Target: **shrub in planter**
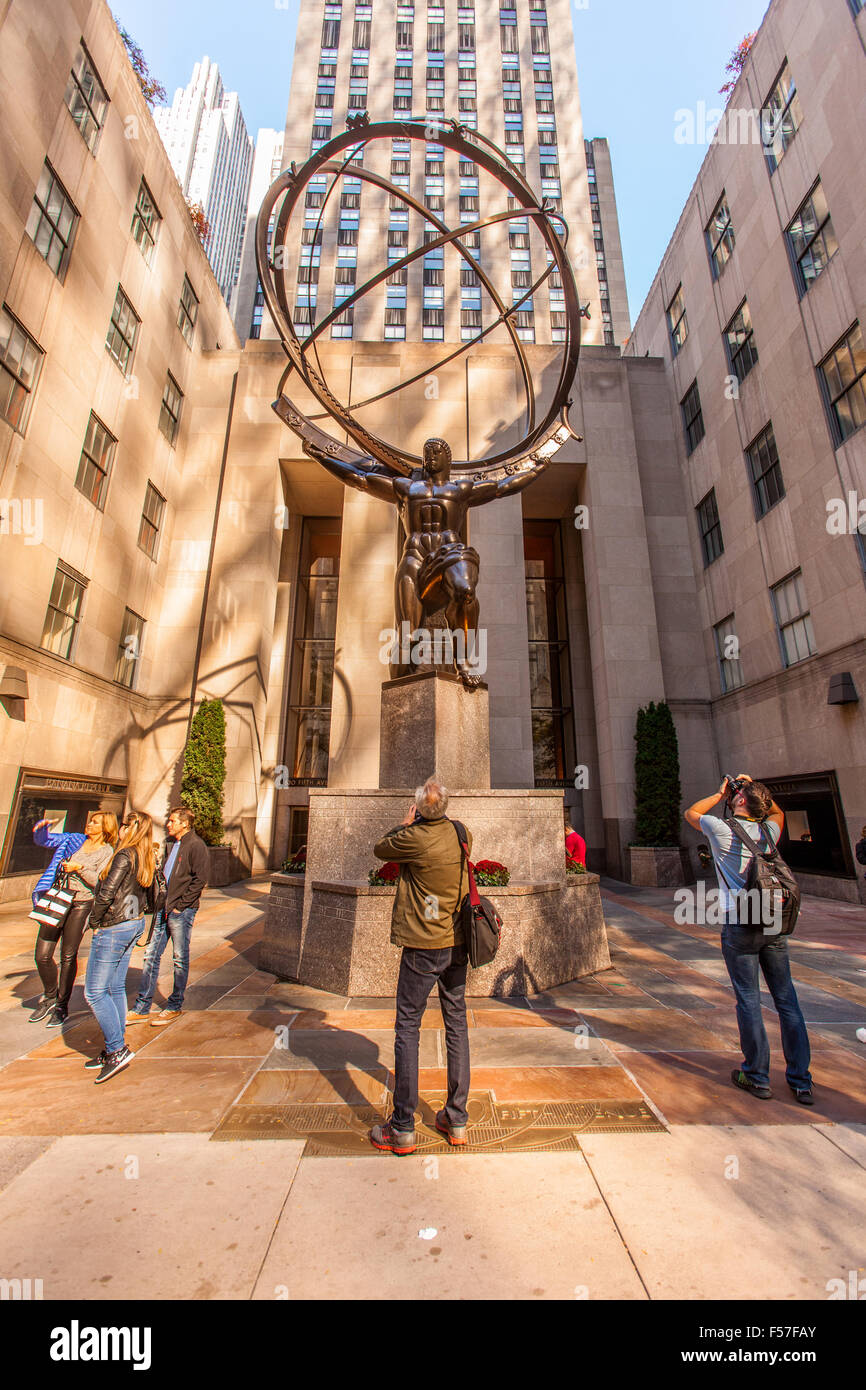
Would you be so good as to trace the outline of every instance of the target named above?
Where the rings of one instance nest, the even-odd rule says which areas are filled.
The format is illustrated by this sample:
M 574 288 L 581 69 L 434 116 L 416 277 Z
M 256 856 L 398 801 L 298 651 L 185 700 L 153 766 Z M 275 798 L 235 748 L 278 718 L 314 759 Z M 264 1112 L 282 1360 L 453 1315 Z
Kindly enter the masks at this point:
M 670 710 L 665 702 L 652 703 L 638 710 L 636 732 L 635 781 L 636 847 L 678 847 L 680 843 L 680 809 L 681 793 L 677 737 Z
M 208 846 L 216 847 L 222 844 L 224 830 L 222 818 L 223 790 L 226 773 L 226 731 L 224 710 L 220 700 L 204 700 L 193 717 L 185 751 L 181 788 L 181 803 L 195 813 L 195 831 Z
M 566 873 L 569 875 L 577 875 L 581 874 L 585 875 L 587 871 L 585 866 L 577 861 L 567 858 L 566 863 Z
M 400 866 L 396 862 L 390 861 L 369 871 L 368 881 L 371 886 L 390 886 L 396 883 L 399 877 Z
M 510 878 L 510 872 L 505 866 L 495 861 L 483 860 L 473 866 L 476 881 L 478 885 L 487 887 L 506 886 Z

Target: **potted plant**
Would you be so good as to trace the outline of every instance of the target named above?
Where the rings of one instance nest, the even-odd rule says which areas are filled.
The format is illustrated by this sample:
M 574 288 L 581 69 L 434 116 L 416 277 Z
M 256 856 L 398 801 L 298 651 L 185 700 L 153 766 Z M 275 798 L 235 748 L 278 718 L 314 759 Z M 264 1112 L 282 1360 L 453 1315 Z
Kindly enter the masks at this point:
M 390 861 L 370 870 L 368 876 L 368 881 L 371 886 L 393 886 L 399 878 L 399 866 L 396 862 Z
M 665 701 L 638 710 L 636 727 L 635 784 L 635 839 L 630 846 L 630 882 L 640 886 L 678 886 L 690 881 L 689 861 L 680 844 L 680 811 L 681 793 L 677 736 L 670 710 Z
M 287 874 L 294 874 L 303 875 L 306 871 L 306 857 L 307 851 L 306 846 L 302 846 L 294 855 L 288 858 L 282 865 L 281 872 Z
M 473 865 L 474 872 L 477 885 L 488 887 L 499 887 L 508 885 L 510 873 L 506 867 L 496 861 L 483 860 Z

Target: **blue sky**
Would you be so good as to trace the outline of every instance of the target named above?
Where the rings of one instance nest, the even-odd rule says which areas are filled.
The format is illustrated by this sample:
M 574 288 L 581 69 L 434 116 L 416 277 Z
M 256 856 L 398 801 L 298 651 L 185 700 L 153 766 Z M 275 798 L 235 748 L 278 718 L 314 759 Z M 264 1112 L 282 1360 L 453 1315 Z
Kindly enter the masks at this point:
M 703 0 L 600 0 L 579 1 L 572 7 L 585 135 L 607 137 L 611 145 L 632 319 L 636 318 L 706 151 L 706 146 L 678 144 L 674 139 L 676 110 L 722 106 L 718 92 L 729 56 L 744 35 L 760 26 L 767 0 L 728 0 L 718 7 Z M 238 90 L 250 134 L 267 125 L 281 130 L 285 121 L 299 0 L 113 0 L 114 11 L 144 52 L 151 69 L 172 97 L 175 87 L 187 84 L 194 62 L 205 54 L 218 62 L 227 90 Z

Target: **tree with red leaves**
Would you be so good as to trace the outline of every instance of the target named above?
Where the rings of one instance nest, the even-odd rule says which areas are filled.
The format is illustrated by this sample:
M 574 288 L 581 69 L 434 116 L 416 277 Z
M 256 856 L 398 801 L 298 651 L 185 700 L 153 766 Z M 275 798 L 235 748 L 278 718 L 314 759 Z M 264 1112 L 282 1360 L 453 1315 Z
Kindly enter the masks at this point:
M 728 95 L 732 93 L 742 72 L 757 35 L 757 30 L 745 37 L 734 51 L 726 67 L 726 71 L 733 75 L 719 90 L 721 95 Z
M 201 203 L 187 200 L 187 204 L 194 227 L 201 243 L 205 245 L 211 233 L 211 227 Z
M 166 90 L 150 72 L 142 51 L 115 15 L 115 22 L 146 102 L 151 109 L 157 101 L 164 103 L 167 99 Z

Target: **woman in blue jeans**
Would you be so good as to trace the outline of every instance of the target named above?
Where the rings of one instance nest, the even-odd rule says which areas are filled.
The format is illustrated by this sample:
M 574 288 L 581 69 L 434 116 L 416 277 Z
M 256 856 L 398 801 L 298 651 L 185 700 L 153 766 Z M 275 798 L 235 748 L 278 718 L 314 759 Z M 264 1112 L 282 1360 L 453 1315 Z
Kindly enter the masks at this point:
M 125 983 L 133 947 L 143 929 L 145 911 L 151 906 L 149 893 L 156 872 L 156 858 L 151 817 L 134 811 L 124 821 L 114 858 L 103 872 L 94 900 L 89 922 L 94 934 L 86 972 L 85 997 L 104 1033 L 105 1047 L 98 1057 L 87 1061 L 86 1067 L 100 1070 L 95 1082 L 103 1082 L 128 1065 L 134 1055 L 126 1045 L 124 1035 L 127 1006 Z

